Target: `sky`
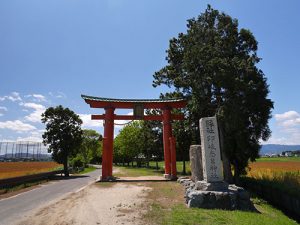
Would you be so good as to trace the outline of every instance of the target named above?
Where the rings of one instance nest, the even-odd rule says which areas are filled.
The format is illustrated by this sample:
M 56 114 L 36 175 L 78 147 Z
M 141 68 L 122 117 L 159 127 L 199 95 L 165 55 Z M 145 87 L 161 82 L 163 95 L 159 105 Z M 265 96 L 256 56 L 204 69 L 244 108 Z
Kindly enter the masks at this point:
M 263 59 L 258 66 L 265 74 L 270 89 L 269 97 L 274 101 L 274 107 L 269 125 L 272 131 L 271 139 L 261 144 L 300 144 L 300 71 L 299 67 L 300 37 L 300 1 L 296 0 L 282 1 L 260 0 L 244 1 L 233 0 L 207 1 L 191 0 L 187 1 L 177 0 L 63 0 L 0 0 L 0 141 L 41 141 L 44 127 L 40 120 L 41 114 L 46 108 L 61 104 L 79 114 L 83 121 L 83 128 L 96 130 L 103 133 L 103 122 L 90 120 L 90 114 L 103 114 L 102 109 L 92 109 L 81 99 L 81 94 L 96 96 L 118 98 L 158 98 L 160 93 L 168 91 L 166 87 L 152 88 L 153 73 L 166 65 L 166 52 L 170 39 L 187 30 L 187 20 L 196 17 L 206 9 L 207 4 L 239 20 L 239 27 L 249 29 L 254 35 L 259 43 L 257 55 Z M 130 111 L 118 110 L 118 114 L 126 114 Z M 115 130 L 116 135 L 121 127 L 117 126 Z

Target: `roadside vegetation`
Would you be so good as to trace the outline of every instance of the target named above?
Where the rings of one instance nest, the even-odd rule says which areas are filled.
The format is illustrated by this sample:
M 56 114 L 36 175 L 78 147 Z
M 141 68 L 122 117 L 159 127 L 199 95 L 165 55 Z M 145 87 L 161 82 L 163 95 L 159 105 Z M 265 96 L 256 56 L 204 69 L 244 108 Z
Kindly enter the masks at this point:
M 92 166 L 87 166 L 86 168 L 85 166 L 83 170 L 78 173 L 80 174 L 85 174 L 96 170 L 96 168 Z
M 29 190 L 41 184 L 48 182 L 50 179 L 46 178 L 48 179 L 37 180 L 39 181 L 28 182 L 22 183 L 22 184 L 10 187 L 6 187 L 0 188 L 0 200 L 2 196 L 1 195 L 13 193 L 14 194 L 18 193 L 19 191 L 21 192 Z M 3 196 L 3 198 L 8 197 L 10 196 Z
M 63 166 L 55 162 L 0 162 L 0 179 L 10 178 L 15 177 L 28 175 L 57 170 L 61 170 Z
M 156 176 L 154 175 L 162 176 L 163 172 L 159 170 L 156 170 L 148 168 L 126 167 L 118 166 L 118 172 L 114 173 L 114 176 L 117 177 L 130 177 L 147 176 Z
M 146 224 L 186 225 L 207 224 L 229 224 L 227 225 L 236 224 L 268 224 L 272 225 L 291 224 L 297 224 L 296 222 L 286 216 L 280 211 L 267 204 L 267 202 L 255 196 L 252 197 L 252 201 L 254 202 L 255 206 L 259 213 L 238 211 L 212 210 L 193 208 L 187 208 L 185 203 L 183 186 L 176 182 L 168 182 L 162 181 L 160 182 L 147 182 L 142 184 L 152 189 L 147 195 L 146 202 L 142 205 L 146 212 L 143 216 L 143 219 Z M 117 167 L 119 171 L 116 176 L 130 177 L 143 176 L 151 176 L 155 175 L 162 176 L 162 174 L 152 169 L 133 167 Z M 108 183 L 99 183 L 99 186 L 110 187 L 113 183 Z

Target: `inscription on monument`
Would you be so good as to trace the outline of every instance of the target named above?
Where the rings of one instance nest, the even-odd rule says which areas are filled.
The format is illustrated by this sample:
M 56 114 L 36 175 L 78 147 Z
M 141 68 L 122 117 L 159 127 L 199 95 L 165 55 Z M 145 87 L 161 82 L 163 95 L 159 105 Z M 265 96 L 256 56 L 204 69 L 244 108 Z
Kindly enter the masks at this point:
M 203 174 L 203 179 L 207 182 L 214 182 L 223 181 L 223 175 L 221 158 L 220 153 L 220 148 L 218 131 L 218 127 L 216 117 L 209 117 L 200 119 L 200 126 L 201 148 L 202 152 Z

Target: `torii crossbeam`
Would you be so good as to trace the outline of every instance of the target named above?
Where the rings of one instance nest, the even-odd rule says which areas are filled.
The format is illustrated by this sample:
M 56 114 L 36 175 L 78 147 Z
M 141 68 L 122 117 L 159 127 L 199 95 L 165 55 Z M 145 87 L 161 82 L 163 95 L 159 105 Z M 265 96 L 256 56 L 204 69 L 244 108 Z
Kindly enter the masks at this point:
M 171 124 L 172 120 L 184 120 L 184 114 L 171 114 L 171 110 L 174 108 L 184 108 L 188 102 L 184 99 L 117 99 L 97 97 L 82 95 L 81 96 L 91 108 L 104 108 L 106 114 L 98 115 L 92 115 L 90 119 L 97 120 L 104 120 L 104 135 L 103 142 L 102 165 L 102 173 L 101 180 L 104 181 L 112 178 L 113 152 L 114 122 L 114 120 L 157 120 L 163 122 L 163 139 L 164 149 L 165 171 L 165 178 L 170 179 L 177 179 L 176 162 L 176 141 L 172 134 L 172 126 Z M 114 115 L 114 109 L 134 109 L 134 115 Z M 144 109 L 162 109 L 162 115 L 144 115 Z

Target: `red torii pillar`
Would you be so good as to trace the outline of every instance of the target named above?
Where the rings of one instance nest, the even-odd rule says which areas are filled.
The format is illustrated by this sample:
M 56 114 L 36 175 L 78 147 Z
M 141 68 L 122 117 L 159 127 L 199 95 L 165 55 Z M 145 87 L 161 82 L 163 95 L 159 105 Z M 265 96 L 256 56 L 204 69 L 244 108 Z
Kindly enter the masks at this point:
M 165 170 L 165 177 L 171 179 L 175 179 L 177 178 L 176 159 L 176 141 L 175 136 L 174 138 L 172 134 L 171 113 L 171 108 L 165 108 L 167 109 L 163 109 L 163 136 L 164 150 Z
M 171 157 L 170 142 L 169 140 L 172 135 L 172 130 L 171 123 L 170 119 L 171 115 L 170 109 L 164 109 L 163 112 L 163 136 L 164 152 L 165 170 L 165 174 L 164 176 L 168 179 L 171 174 Z
M 105 107 L 104 130 L 103 146 L 102 161 L 102 175 L 101 180 L 105 180 L 110 177 L 112 177 L 113 156 L 113 143 L 114 137 L 113 139 L 114 131 L 114 108 L 110 107 L 106 108 Z

